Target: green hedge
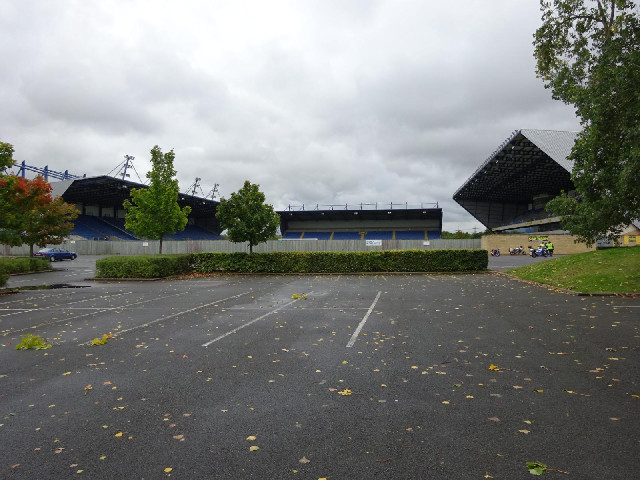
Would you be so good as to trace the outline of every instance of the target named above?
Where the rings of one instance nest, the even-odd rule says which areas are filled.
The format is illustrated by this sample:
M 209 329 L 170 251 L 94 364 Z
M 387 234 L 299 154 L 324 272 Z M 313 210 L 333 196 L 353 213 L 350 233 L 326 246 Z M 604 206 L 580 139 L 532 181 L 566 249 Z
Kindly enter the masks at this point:
M 488 263 L 488 256 L 486 250 L 398 250 L 394 251 L 351 252 L 300 252 L 244 253 L 220 253 L 216 252 L 175 255 L 138 256 L 126 257 L 109 257 L 96 261 L 96 278 L 158 278 L 189 273 L 340 273 L 383 272 L 457 272 L 486 270 Z
M 195 253 L 190 255 L 193 271 L 199 273 L 230 272 L 239 273 L 349 273 L 372 272 L 452 272 L 485 270 L 488 264 L 488 258 L 486 250 L 397 250 L 393 251 L 349 252 L 281 252 L 248 254 L 244 253 Z
M 41 258 L 19 257 L 5 257 L 0 259 L 0 287 L 5 286 L 10 274 L 23 273 L 31 273 L 52 270 L 50 262 Z
M 182 254 L 180 255 L 159 255 L 137 256 L 109 257 L 102 259 L 96 261 L 96 278 L 159 278 L 182 274 L 191 272 L 190 254 Z

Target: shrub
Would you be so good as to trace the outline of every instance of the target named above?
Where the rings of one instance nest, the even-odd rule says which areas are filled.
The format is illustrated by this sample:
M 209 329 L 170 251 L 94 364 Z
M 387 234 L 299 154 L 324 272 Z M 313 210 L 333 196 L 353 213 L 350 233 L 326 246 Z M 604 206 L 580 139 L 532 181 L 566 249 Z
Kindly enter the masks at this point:
M 96 261 L 96 278 L 159 278 L 187 273 L 191 272 L 190 257 L 187 253 L 178 255 L 165 255 L 118 257 L 109 257 Z
M 191 253 L 191 263 L 194 272 L 201 273 L 228 272 L 241 273 L 349 273 L 372 272 L 438 272 L 477 271 L 487 269 L 488 258 L 485 250 L 396 250 L 392 251 L 356 252 L 281 252 L 248 254 L 244 253 Z
M 35 349 L 39 350 L 51 348 L 51 344 L 47 344 L 44 338 L 38 335 L 27 334 L 21 338 L 21 342 L 15 346 L 15 350 L 22 350 Z
M 49 262 L 41 258 L 19 257 L 5 257 L 0 259 L 0 287 L 4 287 L 6 284 L 10 274 L 23 273 L 30 273 L 51 270 L 52 268 Z

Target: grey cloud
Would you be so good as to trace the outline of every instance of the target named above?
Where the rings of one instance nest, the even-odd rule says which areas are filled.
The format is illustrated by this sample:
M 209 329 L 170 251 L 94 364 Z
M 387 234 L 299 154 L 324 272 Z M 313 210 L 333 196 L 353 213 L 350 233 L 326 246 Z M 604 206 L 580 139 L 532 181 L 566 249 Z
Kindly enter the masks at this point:
M 578 125 L 569 108 L 553 100 L 535 75 L 531 39 L 539 20 L 537 5 L 509 0 L 486 2 L 352 1 L 203 2 L 188 0 L 178 3 L 122 2 L 71 2 L 62 6 L 45 1 L 7 0 L 0 21 L 0 53 L 4 59 L 0 79 L 3 107 L 0 111 L 0 140 L 14 143 L 17 157 L 35 165 L 90 174 L 105 174 L 131 153 L 140 174 L 146 173 L 150 148 L 157 143 L 165 150 L 175 148 L 177 173 L 183 190 L 199 176 L 206 192 L 217 182 L 225 196 L 241 187 L 245 179 L 259 183 L 269 202 L 281 209 L 291 203 L 317 204 L 375 202 L 441 202 L 446 229 L 471 228 L 479 224 L 451 200 L 453 193 L 515 128 L 577 129 Z

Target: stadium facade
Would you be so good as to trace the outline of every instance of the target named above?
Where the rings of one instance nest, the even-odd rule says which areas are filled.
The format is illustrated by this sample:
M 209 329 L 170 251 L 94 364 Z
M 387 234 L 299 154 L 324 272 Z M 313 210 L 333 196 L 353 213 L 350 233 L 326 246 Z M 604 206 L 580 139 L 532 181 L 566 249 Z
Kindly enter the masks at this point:
M 76 205 L 80 215 L 76 221 L 72 237 L 102 240 L 138 240 L 133 233 L 124 228 L 125 212 L 123 206 L 124 200 L 129 198 L 131 189 L 148 188 L 146 185 L 109 176 L 96 176 L 70 179 L 51 183 L 53 196 L 61 196 L 65 201 Z M 191 207 L 188 224 L 184 231 L 164 237 L 168 240 L 210 240 L 221 239 L 221 228 L 214 214 L 219 202 L 209 199 L 182 193 L 178 195 L 178 205 Z
M 545 210 L 546 203 L 564 191 L 571 194 L 576 191 L 571 179 L 572 163 L 568 158 L 577 136 L 576 132 L 544 130 L 520 129 L 513 132 L 478 168 L 471 176 L 454 194 L 453 199 L 487 228 L 497 233 L 517 232 L 522 233 L 551 232 L 564 233 L 560 227 L 561 218 L 549 216 Z
M 442 210 L 437 203 L 430 204 L 410 205 L 406 203 L 392 203 L 388 204 L 331 205 L 323 206 L 318 205 L 310 210 L 300 207 L 289 207 L 285 210 L 276 212 L 280 215 L 280 229 L 284 240 L 302 240 L 306 239 L 323 240 L 422 240 L 440 239 L 442 230 Z

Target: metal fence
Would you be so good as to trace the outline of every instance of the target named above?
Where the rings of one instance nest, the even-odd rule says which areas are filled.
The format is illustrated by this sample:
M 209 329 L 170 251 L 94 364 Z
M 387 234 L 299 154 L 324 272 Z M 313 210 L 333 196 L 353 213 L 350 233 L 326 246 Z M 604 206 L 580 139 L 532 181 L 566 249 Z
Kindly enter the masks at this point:
M 376 241 L 354 240 L 284 240 L 270 241 L 253 247 L 253 252 L 319 251 L 362 251 L 385 250 L 426 249 L 481 249 L 481 239 L 465 239 L 463 240 L 384 240 Z M 157 254 L 159 249 L 159 241 L 112 241 L 78 240 L 63 243 L 59 246 L 76 252 L 80 255 L 132 255 Z M 173 254 L 203 252 L 249 252 L 248 243 L 234 243 L 224 240 L 188 241 L 163 241 L 163 254 Z M 27 256 L 29 252 L 29 246 L 12 247 L 0 245 L 0 254 L 4 256 Z

